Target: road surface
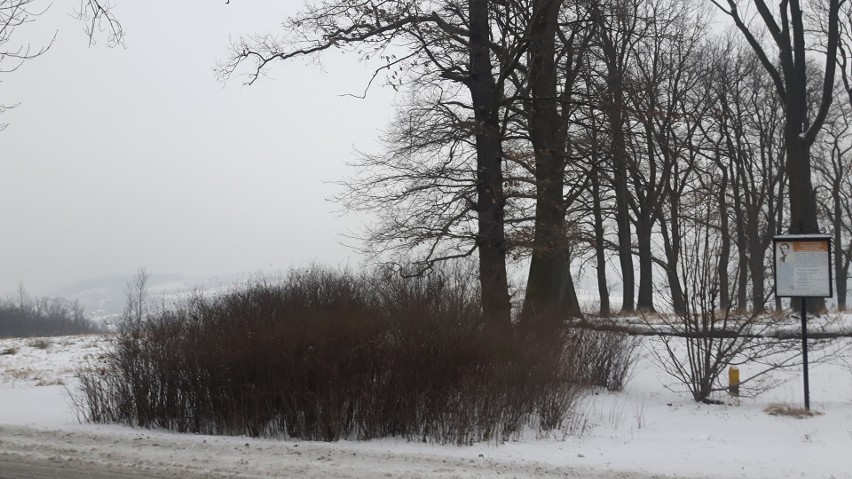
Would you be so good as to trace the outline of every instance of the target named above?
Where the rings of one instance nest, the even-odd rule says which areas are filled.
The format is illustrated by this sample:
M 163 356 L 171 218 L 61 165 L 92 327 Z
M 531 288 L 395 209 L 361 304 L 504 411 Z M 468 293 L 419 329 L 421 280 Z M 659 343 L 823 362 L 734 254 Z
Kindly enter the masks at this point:
M 0 425 L 0 479 L 218 479 L 303 478 L 307 479 L 334 478 L 399 478 L 480 479 L 498 477 L 525 479 L 539 478 L 586 479 L 650 479 L 662 477 L 628 472 L 573 469 L 518 458 L 486 457 L 488 449 L 458 448 L 435 446 L 436 454 L 424 453 L 422 447 L 395 447 L 392 451 L 378 443 L 327 443 L 284 441 L 231 437 L 198 436 L 116 427 L 70 426 L 62 431 Z

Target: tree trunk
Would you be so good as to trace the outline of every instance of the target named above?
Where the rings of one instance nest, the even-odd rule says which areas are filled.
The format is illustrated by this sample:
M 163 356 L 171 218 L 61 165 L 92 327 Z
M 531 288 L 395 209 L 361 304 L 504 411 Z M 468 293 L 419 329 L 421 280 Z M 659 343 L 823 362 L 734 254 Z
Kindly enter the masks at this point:
M 475 136 L 477 156 L 477 193 L 479 270 L 482 293 L 482 313 L 489 326 L 496 330 L 509 331 L 511 327 L 511 307 L 509 298 L 506 265 L 505 223 L 502 166 L 502 138 L 499 119 L 500 94 L 497 90 L 493 75 L 488 42 L 490 31 L 488 12 L 489 0 L 469 0 L 470 34 L 469 53 L 470 59 L 470 78 L 468 82 L 477 127 Z
M 748 257 L 752 288 L 752 308 L 755 313 L 765 311 L 765 303 L 766 299 L 765 292 L 765 266 L 764 261 L 766 250 L 762 244 L 762 237 L 757 216 L 761 211 L 747 211 L 747 229 L 749 256 Z M 750 208 L 755 208 L 754 204 Z
M 841 241 L 842 239 L 843 217 L 841 213 L 840 194 L 840 188 L 837 184 L 840 179 L 834 179 L 835 183 L 833 186 L 833 204 L 832 219 L 834 235 L 833 242 L 834 268 L 837 305 L 838 310 L 842 312 L 846 310 L 847 266 L 844 260 L 844 252 Z
M 604 226 L 601 204 L 600 176 L 600 172 L 597 161 L 597 155 L 593 153 L 592 159 L 595 165 L 593 169 L 591 178 L 595 241 L 594 245 L 596 262 L 597 276 L 597 283 L 600 301 L 600 309 L 599 314 L 603 317 L 610 317 L 610 311 L 609 291 L 607 283 Z
M 670 291 L 672 308 L 676 314 L 681 315 L 686 314 L 686 306 L 685 299 L 678 272 L 678 265 L 680 257 L 679 233 L 678 228 L 673 224 L 671 239 L 666 238 L 665 241 L 670 244 L 666 244 L 666 273 Z M 671 220 L 672 224 L 676 221 L 674 217 Z M 660 228 L 666 228 L 662 224 Z
M 784 206 L 785 188 L 785 181 L 779 181 L 779 190 L 777 198 L 777 218 L 776 220 L 777 232 L 780 233 L 780 229 L 784 222 L 784 214 L 785 210 Z M 783 310 L 781 298 L 775 295 L 775 311 L 780 313 Z
M 649 214 L 642 214 L 637 219 L 637 230 L 640 276 L 637 306 L 638 310 L 646 312 L 654 312 L 653 297 L 653 284 L 652 239 L 653 221 Z
M 624 121 L 622 111 L 609 111 L 612 140 L 613 186 L 615 195 L 616 221 L 618 232 L 618 251 L 622 280 L 622 300 L 621 313 L 632 314 L 636 309 L 635 296 L 635 274 L 632 247 L 632 241 L 631 218 L 629 210 L 629 192 L 627 180 L 627 155 L 623 125 Z M 623 104 L 622 92 L 613 92 L 614 101 L 613 110 Z
M 721 243 L 717 270 L 719 293 L 719 308 L 723 313 L 729 309 L 731 303 L 730 296 L 730 284 L 728 272 L 728 265 L 730 260 L 731 242 L 727 200 L 727 188 L 728 178 L 727 171 L 722 167 L 722 180 L 718 194 L 720 221 L 720 237 Z
M 581 316 L 566 255 L 563 188 L 565 163 L 565 139 L 563 123 L 560 116 L 557 94 L 557 74 L 555 60 L 555 40 L 559 8 L 562 2 L 557 0 L 534 0 L 530 32 L 529 59 L 529 79 L 532 96 L 526 106 L 530 139 L 534 150 L 536 187 L 535 228 L 531 260 L 522 317 L 524 322 L 559 321 L 564 315 Z
M 737 254 L 737 268 L 736 309 L 740 311 L 746 311 L 748 307 L 748 299 L 747 295 L 748 283 L 748 271 L 749 265 L 747 251 L 747 246 L 746 221 L 740 188 L 744 186 L 739 183 L 742 180 L 736 172 L 732 172 L 732 179 L 736 182 L 733 186 L 734 212 Z
M 765 249 L 758 247 L 751 250 L 749 267 L 752 281 L 752 304 L 754 313 L 764 312 L 766 308 L 765 302 L 767 298 L 765 286 L 765 267 L 764 263 Z
M 611 137 L 611 154 L 613 173 L 612 183 L 615 199 L 615 217 L 618 234 L 618 253 L 622 279 L 622 301 L 621 312 L 628 314 L 635 312 L 635 276 L 632 247 L 631 217 L 629 207 L 630 193 L 628 187 L 626 142 L 624 128 L 625 121 L 624 88 L 623 82 L 624 70 L 617 50 L 611 38 L 605 36 L 606 30 L 602 23 L 601 36 L 607 69 L 607 92 L 609 103 L 605 109 L 609 125 L 608 126 Z
M 659 217 L 660 230 L 662 236 L 664 249 L 666 257 L 666 275 L 670 290 L 671 304 L 674 312 L 680 316 L 682 316 L 687 313 L 687 309 L 684 295 L 678 271 L 678 263 L 680 262 L 681 242 L 680 222 L 681 220 L 677 196 L 669 185 L 667 189 L 667 195 L 671 198 L 670 211 L 670 217 L 667 223 L 662 213 Z

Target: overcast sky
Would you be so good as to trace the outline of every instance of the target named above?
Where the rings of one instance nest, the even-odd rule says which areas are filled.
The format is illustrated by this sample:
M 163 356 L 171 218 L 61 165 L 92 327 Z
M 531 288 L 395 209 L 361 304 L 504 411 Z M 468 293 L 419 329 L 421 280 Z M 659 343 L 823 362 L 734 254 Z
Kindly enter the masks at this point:
M 340 234 L 358 228 L 364 217 L 340 216 L 337 205 L 326 200 L 339 189 L 330 183 L 352 173 L 344 164 L 353 158 L 354 149 L 376 151 L 378 134 L 391 114 L 392 91 L 375 87 L 364 101 L 339 95 L 362 90 L 370 75 L 365 66 L 340 55 L 325 56 L 321 67 L 300 60 L 274 66 L 267 77 L 249 88 L 237 77 L 222 85 L 211 68 L 226 56 L 229 36 L 275 31 L 282 17 L 301 8 L 301 1 L 173 2 L 116 0 L 116 11 L 127 33 L 126 48 L 107 49 L 104 41 L 90 49 L 80 23 L 70 16 L 75 2 L 57 2 L 17 37 L 38 47 L 58 31 L 55 43 L 46 55 L 26 63 L 18 71 L 0 76 L 0 102 L 21 104 L 0 118 L 10 125 L 0 135 L 0 294 L 7 295 L 21 282 L 36 295 L 75 281 L 102 275 L 131 274 L 141 265 L 153 273 L 181 273 L 198 276 L 277 271 L 312 262 L 358 265 L 360 257 L 341 244 Z

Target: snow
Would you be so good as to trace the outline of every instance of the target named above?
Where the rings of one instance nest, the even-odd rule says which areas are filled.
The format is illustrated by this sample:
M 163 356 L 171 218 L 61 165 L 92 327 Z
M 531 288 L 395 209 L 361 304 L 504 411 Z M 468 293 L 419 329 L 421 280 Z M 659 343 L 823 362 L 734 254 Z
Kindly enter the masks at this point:
M 48 347 L 32 339 L 0 339 L 0 353 L 0 453 L 42 460 L 59 459 L 181 473 L 206 474 L 210 477 L 493 477 L 497 475 L 512 477 L 666 478 L 852 478 L 852 369 L 849 364 L 850 338 L 838 340 L 845 352 L 839 359 L 812 366 L 810 376 L 812 408 L 823 415 L 804 419 L 770 416 L 763 409 L 774 402 L 802 405 L 802 386 L 799 372 L 777 377 L 784 384 L 755 398 L 727 398 L 725 405 L 706 405 L 693 402 L 687 392 L 655 366 L 646 348 L 624 393 L 591 392 L 582 398 L 577 415 L 565 429 L 569 433 L 538 437 L 531 431 L 519 441 L 461 447 L 417 443 L 393 438 L 376 441 L 327 443 L 194 435 L 78 423 L 67 392 L 74 387 L 73 370 L 84 357 L 100 354 L 108 340 L 100 335 L 63 338 L 43 338 Z M 655 341 L 645 338 L 645 348 L 654 347 Z

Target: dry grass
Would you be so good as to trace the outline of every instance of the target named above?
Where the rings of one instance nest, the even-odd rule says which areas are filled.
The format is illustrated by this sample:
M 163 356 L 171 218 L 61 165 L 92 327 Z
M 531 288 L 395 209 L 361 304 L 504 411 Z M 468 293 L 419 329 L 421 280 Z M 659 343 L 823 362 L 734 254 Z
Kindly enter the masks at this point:
M 40 338 L 29 341 L 27 344 L 29 347 L 37 349 L 44 350 L 48 349 L 52 344 L 50 341 Z
M 25 368 L 7 368 L 4 373 L 4 376 L 16 381 L 25 380 L 40 379 L 36 377 L 36 371 L 29 367 Z
M 58 378 L 54 379 L 44 380 L 40 380 L 34 385 L 37 387 L 46 386 L 61 385 L 65 385 L 65 383 L 61 378 Z
M 18 348 L 16 347 L 10 347 L 0 351 L 0 355 L 14 355 L 18 353 Z
M 778 416 L 793 417 L 801 419 L 823 415 L 822 412 L 815 411 L 806 409 L 800 406 L 795 406 L 784 403 L 771 403 L 763 411 L 774 416 Z

